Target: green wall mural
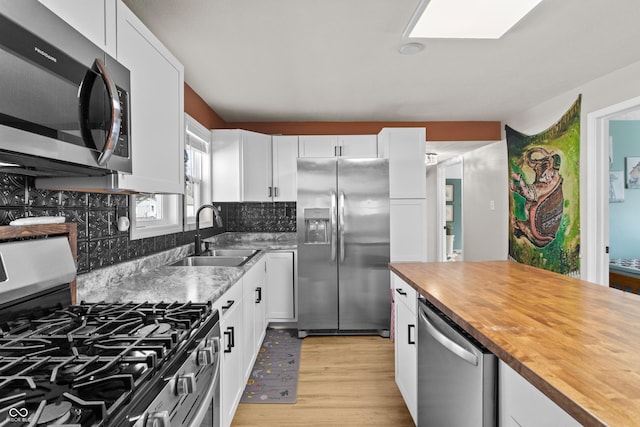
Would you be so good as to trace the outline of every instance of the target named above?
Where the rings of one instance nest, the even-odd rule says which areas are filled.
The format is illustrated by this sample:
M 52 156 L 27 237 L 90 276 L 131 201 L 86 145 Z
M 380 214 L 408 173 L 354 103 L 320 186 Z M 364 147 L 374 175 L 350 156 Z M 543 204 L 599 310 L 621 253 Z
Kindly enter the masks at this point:
M 509 234 L 509 256 L 516 261 L 563 274 L 579 274 L 580 231 L 580 197 L 579 174 L 580 148 L 580 115 L 581 95 L 577 100 L 559 121 L 547 130 L 535 135 L 525 135 L 505 125 L 507 141 L 510 183 L 509 212 L 510 223 Z

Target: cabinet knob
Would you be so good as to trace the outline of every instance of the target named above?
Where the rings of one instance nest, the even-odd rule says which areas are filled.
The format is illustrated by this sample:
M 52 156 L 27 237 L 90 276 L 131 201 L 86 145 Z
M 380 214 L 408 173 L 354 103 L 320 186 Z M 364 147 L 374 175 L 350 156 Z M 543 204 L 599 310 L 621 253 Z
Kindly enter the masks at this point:
M 170 427 L 170 419 L 168 411 L 159 411 L 161 412 L 156 412 L 149 414 L 145 423 L 145 427 Z
M 176 387 L 176 394 L 179 396 L 190 394 L 195 392 L 196 388 L 196 379 L 194 373 L 190 373 L 188 374 L 182 375 L 177 378 Z

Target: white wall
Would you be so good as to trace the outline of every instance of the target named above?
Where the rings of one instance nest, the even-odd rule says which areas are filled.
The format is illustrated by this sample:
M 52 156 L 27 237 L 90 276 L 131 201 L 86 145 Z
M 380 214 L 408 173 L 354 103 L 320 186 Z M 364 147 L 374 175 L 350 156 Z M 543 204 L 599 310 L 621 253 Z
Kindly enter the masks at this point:
M 507 157 L 506 144 L 503 140 L 465 154 L 463 160 L 463 260 L 469 261 L 506 260 L 508 253 L 508 204 Z
M 631 65 L 587 83 L 578 86 L 573 90 L 560 94 L 556 97 L 536 105 L 525 111 L 514 112 L 502 122 L 518 131 L 528 134 L 534 134 L 544 130 L 556 122 L 577 98 L 578 94 L 582 94 L 581 126 L 581 245 L 583 252 L 581 263 L 581 274 L 584 279 L 591 280 L 587 273 L 588 263 L 596 261 L 584 256 L 584 248 L 593 244 L 593 232 L 588 232 L 586 226 L 590 213 L 586 207 L 590 189 L 587 185 L 587 175 L 594 172 L 587 170 L 587 117 L 590 113 L 621 102 L 640 96 L 640 61 Z M 504 185 L 506 189 L 506 172 L 504 178 Z M 598 60 L 597 55 L 593 60 Z

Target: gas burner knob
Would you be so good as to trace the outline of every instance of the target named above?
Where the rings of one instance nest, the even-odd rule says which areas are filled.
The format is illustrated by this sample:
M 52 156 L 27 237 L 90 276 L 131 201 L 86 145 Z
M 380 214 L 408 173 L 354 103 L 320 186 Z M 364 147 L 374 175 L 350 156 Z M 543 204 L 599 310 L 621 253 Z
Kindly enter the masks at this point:
M 162 411 L 158 412 L 154 412 L 149 415 L 146 420 L 145 427 L 170 427 L 170 417 L 168 411 Z
M 182 375 L 177 378 L 176 385 L 176 394 L 179 396 L 188 395 L 186 394 L 194 393 L 196 389 L 196 379 L 194 373 L 190 373 L 188 374 Z
M 197 357 L 197 361 L 198 365 L 203 366 L 213 364 L 214 360 L 214 351 L 212 347 L 205 347 L 203 348 L 198 350 Z

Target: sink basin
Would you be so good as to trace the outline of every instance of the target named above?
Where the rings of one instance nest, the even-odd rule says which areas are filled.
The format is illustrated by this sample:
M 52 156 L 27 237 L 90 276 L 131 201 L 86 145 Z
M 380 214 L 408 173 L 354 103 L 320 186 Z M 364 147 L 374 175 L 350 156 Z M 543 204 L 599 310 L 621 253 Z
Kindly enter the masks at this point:
M 216 266 L 239 267 L 245 264 L 250 258 L 245 256 L 189 256 L 169 265 L 172 266 Z
M 254 255 L 258 252 L 257 250 L 243 249 L 214 249 L 205 252 L 202 254 L 207 256 L 218 257 L 222 256 L 225 257 L 229 256 L 236 257 L 236 256 L 243 257 L 250 257 Z

